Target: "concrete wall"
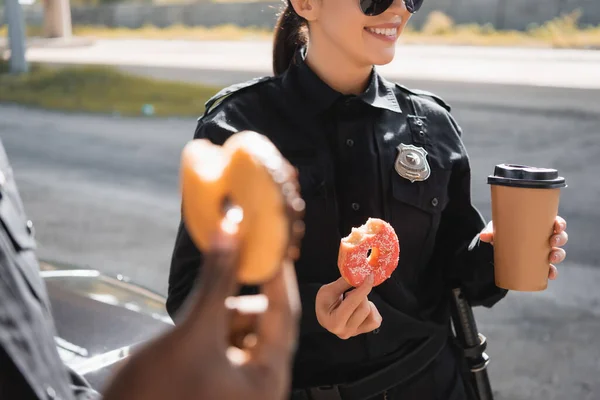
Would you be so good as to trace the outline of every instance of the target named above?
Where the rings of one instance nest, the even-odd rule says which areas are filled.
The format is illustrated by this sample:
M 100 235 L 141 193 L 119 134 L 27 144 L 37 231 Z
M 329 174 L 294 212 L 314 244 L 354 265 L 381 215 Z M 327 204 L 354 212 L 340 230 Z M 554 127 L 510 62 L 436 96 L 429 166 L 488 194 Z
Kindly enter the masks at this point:
M 200 2 L 172 5 L 127 4 L 127 3 L 98 7 L 72 7 L 73 25 L 87 24 L 134 28 L 149 24 L 161 27 L 177 24 L 208 26 L 231 24 L 272 28 L 282 3 L 278 1 L 271 3 L 222 3 Z M 410 23 L 417 27 L 421 26 L 430 11 L 439 10 L 449 15 L 458 23 L 490 23 L 499 28 L 524 30 L 532 23 L 542 23 L 561 14 L 578 8 L 583 11 L 582 24 L 600 25 L 600 0 L 426 0 L 422 10 L 413 17 Z M 28 7 L 25 11 L 27 23 L 33 25 L 42 25 L 42 10 L 38 7 Z M 3 16 L 0 10 L 0 25 L 3 25 Z

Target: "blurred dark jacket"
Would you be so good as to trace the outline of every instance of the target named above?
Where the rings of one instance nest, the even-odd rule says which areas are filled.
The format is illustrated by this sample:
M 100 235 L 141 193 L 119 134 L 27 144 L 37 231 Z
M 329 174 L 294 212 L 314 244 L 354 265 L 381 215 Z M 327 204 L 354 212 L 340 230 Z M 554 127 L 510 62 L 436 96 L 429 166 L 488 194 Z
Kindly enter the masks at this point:
M 87 386 L 83 378 L 67 368 L 59 357 L 54 338 L 56 333 L 51 313 L 50 304 L 45 286 L 39 273 L 39 266 L 35 253 L 35 240 L 33 236 L 33 224 L 27 219 L 7 156 L 0 140 L 0 339 L 0 399 L 30 400 L 28 399 L 71 400 L 99 399 L 100 395 Z

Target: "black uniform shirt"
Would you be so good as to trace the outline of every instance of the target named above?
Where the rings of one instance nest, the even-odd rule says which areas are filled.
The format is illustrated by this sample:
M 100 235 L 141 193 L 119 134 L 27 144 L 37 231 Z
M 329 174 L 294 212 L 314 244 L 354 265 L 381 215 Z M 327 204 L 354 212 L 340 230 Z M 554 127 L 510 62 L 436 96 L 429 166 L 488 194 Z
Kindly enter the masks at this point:
M 340 232 L 345 235 L 349 233 L 352 227 L 360 226 L 370 217 L 383 218 L 383 205 L 381 193 L 380 177 L 376 139 L 372 129 L 367 129 L 368 125 L 374 121 L 376 116 L 369 112 L 371 106 L 359 98 L 351 96 L 343 96 L 337 100 L 332 109 L 336 111 L 326 115 L 329 120 L 326 134 L 328 139 L 333 160 L 337 198 L 340 204 L 339 213 Z M 333 90 L 326 86 L 321 91 Z M 374 75 L 373 79 L 379 79 Z
M 507 293 L 494 285 L 492 247 L 477 240 L 485 221 L 471 204 L 469 160 L 461 138 L 460 128 L 451 116 L 447 104 L 435 95 L 407 89 L 383 79 L 374 69 L 367 89 L 359 96 L 344 96 L 326 85 L 304 62 L 304 51 L 299 51 L 289 69 L 282 76 L 261 78 L 224 89 L 209 101 L 196 129 L 195 138 L 207 138 L 220 145 L 233 133 L 244 130 L 253 130 L 267 136 L 298 170 L 302 196 L 306 202 L 306 231 L 296 268 L 303 308 L 299 346 L 293 373 L 293 386 L 297 388 L 354 380 L 404 356 L 417 343 L 437 332 L 448 330 L 448 290 L 459 282 L 473 304 L 492 305 Z M 318 288 L 339 278 L 337 260 L 340 241 L 351 229 L 365 223 L 368 217 L 379 217 L 391 223 L 399 237 L 400 249 L 399 265 L 391 278 L 374 289 L 369 296 L 383 317 L 381 327 L 371 333 L 343 340 L 325 330 L 316 319 L 314 303 Z M 167 308 L 173 318 L 191 289 L 203 257 L 191 240 L 184 225 L 180 224 L 171 265 Z M 412 182 L 397 164 L 400 148 L 409 149 L 411 145 L 426 158 L 430 173 L 427 179 Z

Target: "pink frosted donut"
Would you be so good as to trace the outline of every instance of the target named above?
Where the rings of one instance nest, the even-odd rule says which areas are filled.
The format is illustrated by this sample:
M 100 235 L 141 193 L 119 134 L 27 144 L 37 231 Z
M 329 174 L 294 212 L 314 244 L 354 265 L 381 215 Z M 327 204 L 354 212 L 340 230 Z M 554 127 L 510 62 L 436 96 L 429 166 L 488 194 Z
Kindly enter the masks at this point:
M 354 287 L 360 286 L 370 274 L 374 274 L 374 286 L 379 285 L 389 278 L 397 266 L 400 252 L 398 238 L 392 226 L 383 220 L 375 218 L 369 218 L 366 223 L 358 228 L 353 228 L 350 234 L 341 240 L 338 258 L 338 267 L 343 278 Z

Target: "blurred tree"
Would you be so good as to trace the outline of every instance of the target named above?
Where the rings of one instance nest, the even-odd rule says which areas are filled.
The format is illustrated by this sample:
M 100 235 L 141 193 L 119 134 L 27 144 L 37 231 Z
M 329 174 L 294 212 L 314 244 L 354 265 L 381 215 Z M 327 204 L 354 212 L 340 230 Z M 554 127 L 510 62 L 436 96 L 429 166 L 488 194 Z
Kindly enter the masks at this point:
M 43 0 L 42 2 L 44 9 L 44 36 L 50 38 L 63 38 L 72 36 L 71 14 L 70 7 L 70 0 Z

